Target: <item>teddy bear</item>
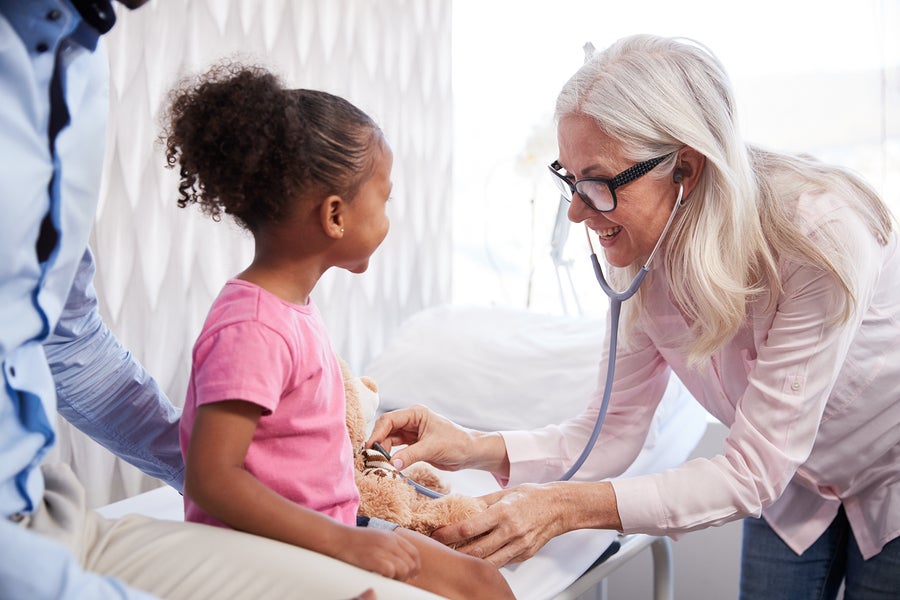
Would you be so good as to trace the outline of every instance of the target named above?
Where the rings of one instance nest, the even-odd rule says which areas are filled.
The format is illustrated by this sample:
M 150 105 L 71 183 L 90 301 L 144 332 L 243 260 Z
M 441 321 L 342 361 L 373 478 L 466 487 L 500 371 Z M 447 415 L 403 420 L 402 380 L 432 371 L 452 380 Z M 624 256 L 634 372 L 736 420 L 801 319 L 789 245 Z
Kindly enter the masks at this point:
M 466 519 L 484 510 L 486 504 L 480 499 L 451 493 L 434 469 L 425 463 L 416 463 L 399 472 L 378 450 L 365 448 L 369 423 L 374 420 L 378 399 L 376 383 L 368 376 L 355 377 L 345 360 L 340 359 L 346 398 L 346 424 L 354 454 L 355 480 L 360 493 L 359 515 L 383 519 L 429 536 L 437 528 Z M 433 498 L 420 493 L 408 480 L 444 495 L 438 498 Z

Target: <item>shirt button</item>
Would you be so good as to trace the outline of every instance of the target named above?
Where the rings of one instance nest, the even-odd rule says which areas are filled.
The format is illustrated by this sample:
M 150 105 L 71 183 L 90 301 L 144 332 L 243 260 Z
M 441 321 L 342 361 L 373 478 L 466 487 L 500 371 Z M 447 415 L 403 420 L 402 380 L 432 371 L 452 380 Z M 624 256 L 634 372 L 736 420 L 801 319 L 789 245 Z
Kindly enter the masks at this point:
M 797 391 L 801 388 L 801 384 L 798 382 L 794 382 L 793 384 L 792 382 L 791 388 L 792 390 Z
M 47 20 L 54 21 L 58 20 L 61 16 L 62 15 L 61 11 L 55 9 L 50 11 L 49 11 L 46 16 Z
M 14 366 L 10 366 L 9 369 L 9 376 L 13 378 L 16 376 L 16 371 Z
M 47 43 L 43 42 L 39 42 L 36 46 L 35 48 L 38 53 L 43 53 L 49 50 L 49 45 Z

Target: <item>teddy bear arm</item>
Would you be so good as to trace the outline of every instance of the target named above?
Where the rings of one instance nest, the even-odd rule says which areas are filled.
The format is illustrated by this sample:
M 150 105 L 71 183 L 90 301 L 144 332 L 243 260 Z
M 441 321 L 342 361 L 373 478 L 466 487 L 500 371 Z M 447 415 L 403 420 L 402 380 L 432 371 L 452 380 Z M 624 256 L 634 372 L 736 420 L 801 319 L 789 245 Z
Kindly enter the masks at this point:
M 428 536 L 436 529 L 465 520 L 483 511 L 487 507 L 481 499 L 455 494 L 450 494 L 434 500 L 421 495 L 412 513 L 412 521 L 409 528 Z

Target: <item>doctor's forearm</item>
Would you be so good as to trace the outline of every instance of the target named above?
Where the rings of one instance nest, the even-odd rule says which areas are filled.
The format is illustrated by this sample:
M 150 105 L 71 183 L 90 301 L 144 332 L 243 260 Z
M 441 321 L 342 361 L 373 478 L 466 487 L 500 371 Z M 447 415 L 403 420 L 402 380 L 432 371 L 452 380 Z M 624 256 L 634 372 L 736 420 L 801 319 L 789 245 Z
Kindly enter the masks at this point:
M 559 507 L 558 514 L 564 525 L 564 531 L 589 528 L 622 531 L 622 525 L 618 510 L 617 500 L 612 484 L 606 481 L 600 482 L 560 482 L 545 484 L 548 488 L 558 490 L 555 500 Z

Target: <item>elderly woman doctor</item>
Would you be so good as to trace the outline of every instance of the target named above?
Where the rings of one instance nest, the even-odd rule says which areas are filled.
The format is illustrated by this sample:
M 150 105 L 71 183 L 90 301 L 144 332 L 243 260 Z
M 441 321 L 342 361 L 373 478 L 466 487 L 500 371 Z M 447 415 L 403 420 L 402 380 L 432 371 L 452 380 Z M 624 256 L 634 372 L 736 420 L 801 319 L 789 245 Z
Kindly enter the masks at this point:
M 810 158 L 772 152 L 745 143 L 739 134 L 730 82 L 717 59 L 696 43 L 643 35 L 624 39 L 590 58 L 565 85 L 557 100 L 559 158 L 550 170 L 571 204 L 568 217 L 595 233 L 606 260 L 611 287 L 621 290 L 647 274 L 636 296 L 622 304 L 622 326 L 606 420 L 593 451 L 570 481 L 560 481 L 589 440 L 603 400 L 600 390 L 580 417 L 532 431 L 487 433 L 464 429 L 421 406 L 385 414 L 377 423 L 370 441 L 395 449 L 392 460 L 400 467 L 422 459 L 446 470 L 473 468 L 491 471 L 507 489 L 487 496 L 488 510 L 468 521 L 436 531 L 434 537 L 501 565 L 529 558 L 553 536 L 582 527 L 674 535 L 744 518 L 741 598 L 766 599 L 834 598 L 843 581 L 848 598 L 896 598 L 900 585 L 900 261 L 891 213 L 871 189 L 853 174 Z M 637 455 L 672 371 L 704 407 L 730 429 L 721 455 L 656 474 L 615 480 Z

